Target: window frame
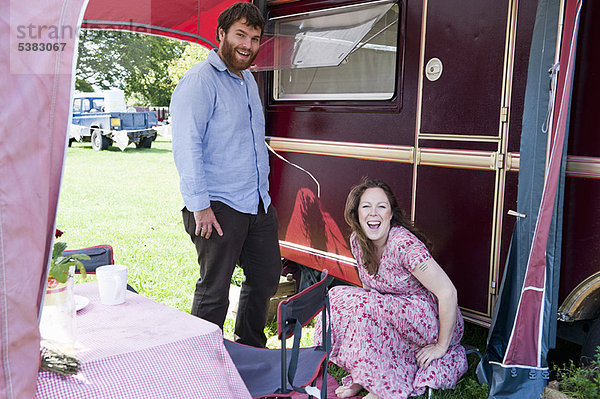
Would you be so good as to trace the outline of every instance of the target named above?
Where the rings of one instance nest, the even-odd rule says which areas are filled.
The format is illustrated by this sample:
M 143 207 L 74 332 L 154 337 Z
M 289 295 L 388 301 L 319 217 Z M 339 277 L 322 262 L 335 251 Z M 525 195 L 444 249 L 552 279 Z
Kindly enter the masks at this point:
M 79 112 L 89 112 L 91 109 L 91 102 L 89 98 L 82 98 L 81 101 L 81 111 Z
M 81 113 L 82 105 L 82 99 L 80 98 L 75 98 L 73 102 L 72 113 Z
M 274 71 L 256 72 L 259 82 L 263 83 L 264 90 L 263 97 L 266 101 L 265 107 L 267 111 L 298 112 L 306 111 L 333 112 L 357 112 L 357 108 L 362 112 L 373 112 L 396 113 L 402 109 L 402 89 L 404 70 L 404 56 L 406 21 L 406 0 L 400 0 L 396 3 L 400 6 L 397 34 L 397 43 L 394 92 L 391 98 L 386 100 L 376 99 L 284 99 L 274 99 L 274 92 L 276 75 Z M 299 12 L 310 12 L 319 11 L 319 8 L 310 8 L 306 10 L 298 10 L 296 6 L 285 10 L 285 3 L 278 9 L 272 10 L 274 15 L 278 17 L 295 14 Z M 333 3 L 328 1 L 325 8 L 339 8 L 358 3 L 345 1 L 338 1 Z M 374 1 L 360 2 L 366 4 Z

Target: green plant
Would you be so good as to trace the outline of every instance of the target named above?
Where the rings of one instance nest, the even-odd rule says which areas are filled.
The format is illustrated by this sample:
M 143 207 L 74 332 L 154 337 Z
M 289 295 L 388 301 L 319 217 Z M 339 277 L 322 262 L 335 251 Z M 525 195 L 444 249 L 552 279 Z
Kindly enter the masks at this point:
M 600 347 L 597 347 L 594 358 L 585 366 L 576 367 L 571 359 L 567 366 L 555 367 L 560 386 L 560 391 L 575 398 L 595 398 L 600 397 Z
M 60 283 L 65 283 L 68 278 L 69 268 L 72 266 L 76 266 L 83 277 L 87 276 L 85 268 L 79 259 L 90 260 L 89 256 L 85 254 L 72 254 L 65 256 L 63 253 L 67 246 L 65 242 L 56 242 L 54 243 L 49 273 L 49 277 L 53 278 Z M 63 233 L 57 229 L 55 233 L 56 238 L 60 237 Z
M 236 266 L 232 275 L 231 280 L 231 284 L 233 284 L 239 287 L 241 287 L 242 284 L 245 279 L 245 275 L 243 270 L 240 266 Z

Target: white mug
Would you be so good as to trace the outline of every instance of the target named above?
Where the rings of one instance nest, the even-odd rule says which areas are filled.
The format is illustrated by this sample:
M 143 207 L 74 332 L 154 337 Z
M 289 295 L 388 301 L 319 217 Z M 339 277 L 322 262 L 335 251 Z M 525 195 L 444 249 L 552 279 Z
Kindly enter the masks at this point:
M 121 265 L 107 265 L 96 268 L 96 274 L 98 283 L 100 299 L 101 303 L 105 305 L 117 305 L 125 302 L 125 297 L 127 282 L 127 266 Z

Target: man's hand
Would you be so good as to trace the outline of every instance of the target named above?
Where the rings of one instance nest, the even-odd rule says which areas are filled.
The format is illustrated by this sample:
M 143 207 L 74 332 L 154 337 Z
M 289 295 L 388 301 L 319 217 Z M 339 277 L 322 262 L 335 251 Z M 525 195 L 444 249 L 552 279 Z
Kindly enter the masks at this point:
M 208 208 L 198 211 L 193 212 L 196 225 L 195 233 L 197 237 L 199 235 L 208 240 L 212 233 L 213 227 L 220 236 L 224 236 L 221 227 L 216 218 L 211 208 L 209 206 Z

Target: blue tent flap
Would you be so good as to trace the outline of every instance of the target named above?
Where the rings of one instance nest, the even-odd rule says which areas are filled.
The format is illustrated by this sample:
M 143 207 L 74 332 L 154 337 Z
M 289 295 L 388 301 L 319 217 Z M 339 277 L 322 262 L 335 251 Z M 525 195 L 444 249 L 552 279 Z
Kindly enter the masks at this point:
M 566 157 L 566 143 L 569 121 L 569 112 L 578 23 L 581 1 L 567 1 L 564 16 L 560 62 L 555 64 L 557 43 L 561 38 L 557 36 L 560 14 L 560 0 L 539 0 L 530 53 L 521 138 L 519 178 L 518 185 L 517 212 L 526 216 L 516 220 L 499 296 L 496 305 L 485 354 L 477 369 L 480 382 L 487 382 L 490 388 L 489 398 L 540 397 L 549 377 L 547 355 L 549 349 L 555 346 L 560 267 L 562 219 Z

